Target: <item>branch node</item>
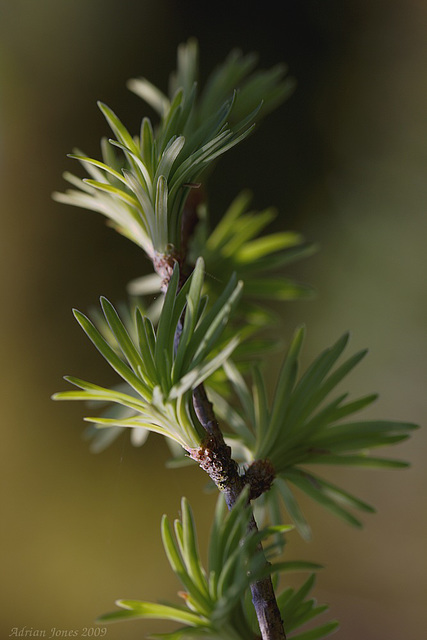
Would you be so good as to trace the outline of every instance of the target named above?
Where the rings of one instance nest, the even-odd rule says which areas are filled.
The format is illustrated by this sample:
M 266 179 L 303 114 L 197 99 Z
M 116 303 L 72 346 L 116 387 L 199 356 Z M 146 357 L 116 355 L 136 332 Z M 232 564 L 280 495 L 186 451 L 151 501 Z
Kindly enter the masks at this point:
M 181 260 L 179 255 L 174 246 L 170 245 L 168 248 L 167 253 L 162 253 L 156 252 L 154 255 L 152 260 L 155 271 L 162 279 L 161 288 L 162 292 L 166 292 L 168 285 L 173 273 L 174 267 L 177 262 L 180 266 Z
M 262 459 L 253 461 L 246 471 L 243 477 L 243 481 L 250 486 L 249 500 L 254 500 L 270 489 L 275 477 L 275 470 L 270 460 L 266 459 Z
M 231 448 L 214 435 L 207 435 L 201 445 L 198 449 L 191 449 L 189 452 L 190 457 L 197 462 L 202 469 L 206 471 L 217 487 L 223 492 L 228 492 L 232 486 L 239 490 L 241 487 L 241 476 L 239 475 L 237 462 L 231 456 Z

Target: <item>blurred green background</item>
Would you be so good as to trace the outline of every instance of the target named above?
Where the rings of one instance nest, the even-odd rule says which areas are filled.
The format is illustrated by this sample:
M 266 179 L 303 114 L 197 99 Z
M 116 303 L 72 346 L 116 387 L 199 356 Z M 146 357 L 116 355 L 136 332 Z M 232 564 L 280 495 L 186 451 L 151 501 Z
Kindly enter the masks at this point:
M 204 494 L 205 479 L 197 469 L 162 471 L 169 452 L 161 441 L 152 436 L 142 450 L 132 448 L 126 436 L 101 455 L 93 456 L 81 438 L 83 406 L 50 402 L 51 393 L 64 387 L 61 377 L 64 372 L 107 384 L 115 380 L 72 318 L 71 306 L 85 311 L 102 294 L 118 302 L 128 281 L 148 269 L 139 250 L 107 228 L 99 216 L 52 202 L 50 192 L 66 188 L 61 173 L 76 168 L 65 156 L 76 145 L 97 158 L 99 139 L 109 131 L 95 104 L 98 98 L 110 105 L 135 132 L 143 114 L 142 103 L 124 88 L 127 78 L 142 74 L 165 89 L 178 43 L 191 36 L 199 38 L 204 75 L 234 47 L 258 51 L 263 68 L 285 60 L 298 85 L 292 98 L 259 126 L 259 131 L 220 163 L 211 182 L 214 215 L 218 216 L 242 187 L 253 188 L 257 207 L 278 205 L 280 227 L 297 229 L 322 247 L 318 254 L 292 269 L 299 279 L 313 284 L 320 293 L 315 301 L 284 306 L 284 339 L 302 320 L 308 325 L 307 360 L 350 328 L 353 351 L 369 345 L 371 353 L 348 382 L 354 395 L 378 391 L 381 397 L 369 415 L 424 423 L 427 412 L 426 376 L 427 104 L 427 5 L 420 0 L 318 1 L 243 4 L 115 0 L 2 0 L 0 10 L 1 351 L 2 375 L 2 536 L 1 637 L 9 637 L 13 629 L 78 631 L 92 626 L 96 615 L 112 609 L 115 598 L 174 599 L 178 586 L 168 569 L 158 534 L 161 514 L 177 515 L 181 494 L 194 504 L 203 546 L 215 497 Z M 315 534 L 310 545 L 291 535 L 288 556 L 323 562 L 327 568 L 318 577 L 317 596 L 342 623 L 337 637 L 348 640 L 419 639 L 427 627 L 426 474 L 426 432 L 420 429 L 411 441 L 388 453 L 412 462 L 411 470 L 387 472 L 338 470 L 328 475 L 378 507 L 378 515 L 367 517 L 365 531 L 355 531 L 307 503 Z M 108 627 L 107 640 L 132 640 L 164 627 L 159 623 L 136 622 Z

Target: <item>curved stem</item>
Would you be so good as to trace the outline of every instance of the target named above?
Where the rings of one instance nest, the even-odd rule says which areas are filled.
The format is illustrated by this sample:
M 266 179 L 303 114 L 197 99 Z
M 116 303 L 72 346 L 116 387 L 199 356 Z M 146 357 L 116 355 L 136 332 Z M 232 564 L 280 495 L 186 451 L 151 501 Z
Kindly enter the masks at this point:
M 231 456 L 231 448 L 226 444 L 203 385 L 199 385 L 193 392 L 193 403 L 197 417 L 207 432 L 207 436 L 200 449 L 189 451 L 190 455 L 208 474 L 225 497 L 228 509 L 232 509 L 245 484 L 244 477 L 239 475 L 238 466 Z M 251 583 L 252 600 L 256 613 L 261 632 L 262 640 L 287 640 L 271 579 L 271 576 Z M 257 531 L 257 525 L 252 512 L 247 531 Z M 259 553 L 263 553 L 261 542 L 258 546 Z M 269 561 L 264 559 L 267 566 Z

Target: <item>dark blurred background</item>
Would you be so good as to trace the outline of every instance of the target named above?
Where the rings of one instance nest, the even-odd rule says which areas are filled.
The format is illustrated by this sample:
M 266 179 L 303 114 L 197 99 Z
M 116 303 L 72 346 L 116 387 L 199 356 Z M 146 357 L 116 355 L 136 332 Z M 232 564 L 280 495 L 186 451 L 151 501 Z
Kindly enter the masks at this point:
M 71 307 L 86 310 L 102 294 L 118 302 L 128 281 L 148 269 L 139 250 L 110 230 L 98 215 L 52 202 L 50 192 L 66 188 L 61 172 L 77 168 L 65 155 L 77 146 L 98 158 L 100 137 L 110 134 L 95 102 L 100 99 L 110 105 L 134 132 L 147 109 L 125 87 L 126 79 L 142 74 L 164 89 L 175 62 L 176 45 L 192 35 L 200 41 L 203 76 L 235 47 L 258 52 L 263 68 L 285 60 L 298 85 L 291 99 L 261 124 L 257 133 L 221 161 L 210 183 L 214 215 L 219 215 L 241 188 L 252 187 L 257 207 L 276 205 L 280 212 L 279 227 L 297 229 L 322 247 L 320 253 L 293 268 L 293 273 L 319 290 L 316 301 L 284 305 L 284 340 L 302 320 L 309 326 L 304 358 L 308 360 L 348 329 L 352 331 L 352 351 L 368 345 L 371 353 L 347 383 L 355 395 L 378 391 L 381 397 L 369 415 L 424 423 L 427 411 L 426 382 L 427 82 L 427 5 L 419 0 L 301 1 L 237 3 L 107 0 L 3 0 L 0 4 L 0 116 L 1 246 L 2 484 L 2 550 L 1 637 L 10 637 L 13 629 L 74 631 L 93 626 L 94 617 L 113 608 L 116 597 L 174 600 L 179 586 L 171 575 L 158 537 L 161 514 L 177 515 L 181 494 L 189 497 L 198 518 L 203 549 L 215 497 L 203 494 L 205 479 L 197 469 L 162 471 L 168 453 L 163 442 L 152 435 L 142 449 L 131 448 L 127 434 L 102 455 L 91 455 L 81 437 L 83 405 L 50 402 L 51 393 L 64 387 L 61 377 L 65 372 L 109 385 L 115 380 L 72 318 Z M 384 472 L 340 469 L 327 476 L 378 507 L 378 514 L 366 518 L 365 531 L 355 531 L 307 503 L 315 534 L 310 545 L 291 535 L 288 556 L 320 561 L 327 567 L 318 577 L 317 598 L 331 603 L 331 614 L 342 621 L 337 637 L 348 640 L 419 639 L 426 628 L 426 436 L 423 430 L 389 454 L 412 462 L 411 470 Z M 164 627 L 158 622 L 136 622 L 108 627 L 108 640 L 132 640 Z

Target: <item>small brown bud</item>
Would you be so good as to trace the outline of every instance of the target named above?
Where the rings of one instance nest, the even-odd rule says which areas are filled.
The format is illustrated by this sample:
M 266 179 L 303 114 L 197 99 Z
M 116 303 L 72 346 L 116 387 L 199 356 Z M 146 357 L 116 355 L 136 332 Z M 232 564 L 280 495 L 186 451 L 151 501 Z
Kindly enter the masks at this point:
M 270 489 L 275 477 L 275 470 L 270 460 L 266 459 L 255 460 L 246 471 L 244 477 L 244 482 L 250 486 L 250 492 L 249 499 L 252 500 L 257 498 Z

